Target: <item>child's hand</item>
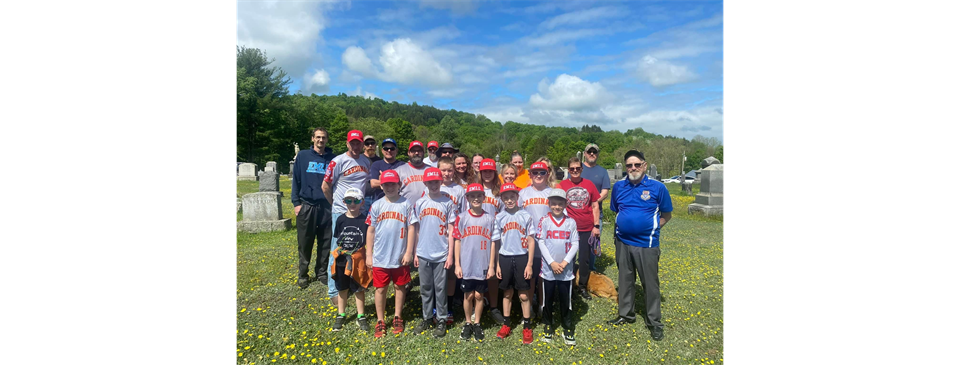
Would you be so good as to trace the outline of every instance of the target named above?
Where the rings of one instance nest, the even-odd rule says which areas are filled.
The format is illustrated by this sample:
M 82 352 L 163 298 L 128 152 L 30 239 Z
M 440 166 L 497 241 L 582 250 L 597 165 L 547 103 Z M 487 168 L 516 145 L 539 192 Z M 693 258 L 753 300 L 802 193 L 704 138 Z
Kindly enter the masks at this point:
M 445 263 L 444 268 L 445 270 L 448 269 L 453 266 L 453 258 L 448 256 L 448 258 Z
M 408 253 L 403 256 L 401 261 L 401 265 L 404 266 L 410 265 L 410 264 L 413 260 L 412 255 Z
M 497 279 L 502 279 L 501 270 L 501 268 L 499 264 L 498 263 L 496 271 L 496 275 Z
M 366 257 L 365 261 L 368 268 L 372 268 L 373 266 L 372 261 L 372 257 L 368 256 L 369 257 Z
M 462 279 L 463 277 L 462 270 L 460 266 L 458 265 L 455 269 L 455 273 L 457 278 Z
M 419 263 L 418 256 L 414 256 L 414 267 L 419 267 Z
M 525 267 L 524 274 L 524 278 L 525 280 L 529 280 L 531 278 L 532 274 L 532 267 L 529 265 Z
M 560 263 L 561 271 L 566 269 L 566 268 L 568 264 L 566 261 L 563 261 Z
M 552 271 L 556 274 L 560 274 L 563 270 L 559 263 L 555 262 L 554 262 L 550 264 Z
M 493 270 L 487 270 L 487 272 L 485 276 L 486 279 L 488 279 L 492 278 L 495 274 Z

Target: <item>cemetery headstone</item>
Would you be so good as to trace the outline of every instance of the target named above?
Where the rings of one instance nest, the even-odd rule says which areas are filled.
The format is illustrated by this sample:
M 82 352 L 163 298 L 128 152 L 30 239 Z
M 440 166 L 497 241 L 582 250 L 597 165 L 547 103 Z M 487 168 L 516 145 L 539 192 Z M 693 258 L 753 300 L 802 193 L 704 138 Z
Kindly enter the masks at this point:
M 700 192 L 696 195 L 694 203 L 688 206 L 688 213 L 698 212 L 708 216 L 713 215 L 723 215 L 723 164 L 713 164 L 701 170 L 702 179 Z
M 257 181 L 257 164 L 253 163 L 242 163 L 239 167 L 239 171 L 238 180 L 247 181 Z
M 237 222 L 237 227 L 239 231 L 254 233 L 284 230 L 292 228 L 291 218 L 284 219 L 282 213 L 281 196 L 279 192 L 263 191 L 265 192 L 252 193 L 243 195 L 242 200 L 242 207 L 243 217 L 241 221 Z
M 659 181 L 656 165 L 652 164 L 651 164 L 648 169 L 646 173 L 647 177 L 651 179 L 657 180 Z
M 272 171 L 265 171 L 260 177 L 259 192 L 279 192 L 279 173 Z M 280 194 L 282 195 L 282 191 Z
M 289 171 L 288 173 L 291 178 L 293 177 L 294 168 L 295 164 L 295 161 L 290 161 L 289 164 L 290 166 L 288 171 Z
M 715 164 L 719 164 L 720 162 L 719 160 L 712 156 L 710 156 L 701 161 L 701 168 L 705 168 L 711 165 Z
M 622 179 L 624 175 L 623 174 L 623 165 L 619 162 L 615 164 L 615 169 L 614 176 L 615 174 L 615 179 L 611 179 L 612 182 L 618 180 Z
M 270 171 L 277 172 L 277 163 L 274 161 L 268 161 L 265 166 L 264 171 Z

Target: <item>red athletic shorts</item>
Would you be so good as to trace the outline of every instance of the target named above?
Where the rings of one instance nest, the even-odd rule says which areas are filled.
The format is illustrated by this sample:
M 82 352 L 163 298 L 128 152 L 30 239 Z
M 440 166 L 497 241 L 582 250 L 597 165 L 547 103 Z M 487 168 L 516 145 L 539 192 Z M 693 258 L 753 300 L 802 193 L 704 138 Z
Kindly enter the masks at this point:
M 373 267 L 372 273 L 373 275 L 373 286 L 376 288 L 382 288 L 387 286 L 392 281 L 397 286 L 401 286 L 405 285 L 411 281 L 410 269 L 409 266 L 401 266 L 397 268 L 385 268 Z

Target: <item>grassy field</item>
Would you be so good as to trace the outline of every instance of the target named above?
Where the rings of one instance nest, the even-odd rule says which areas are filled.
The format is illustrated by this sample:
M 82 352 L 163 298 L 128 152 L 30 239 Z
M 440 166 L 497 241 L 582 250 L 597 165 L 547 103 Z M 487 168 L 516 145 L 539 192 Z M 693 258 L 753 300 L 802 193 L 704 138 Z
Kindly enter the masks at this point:
M 616 316 L 617 308 L 614 302 L 599 297 L 590 301 L 574 298 L 577 346 L 564 346 L 557 335 L 552 345 L 537 341 L 544 326 L 535 320 L 535 342 L 531 345 L 522 345 L 519 330 L 503 341 L 495 337 L 498 328 L 486 314 L 481 320 L 487 339 L 480 343 L 458 340 L 464 313 L 455 310 L 455 322 L 443 339 L 434 339 L 431 334 L 415 335 L 412 330 L 420 320 L 421 307 L 418 286 L 413 287 L 403 312 L 408 330 L 396 337 L 390 333 L 380 339 L 359 331 L 354 321 L 348 322 L 340 333 L 330 331 L 337 308 L 326 296 L 326 287 L 315 282 L 303 291 L 296 286 L 297 245 L 295 228 L 289 231 L 257 234 L 237 233 L 237 364 L 285 363 L 431 364 L 449 363 L 574 364 L 720 364 L 723 360 L 723 217 L 690 216 L 686 212 L 694 197 L 681 194 L 679 184 L 667 184 L 674 203 L 674 217 L 662 231 L 660 272 L 665 340 L 653 342 L 639 315 L 637 324 L 615 327 L 604 322 Z M 613 259 L 612 229 L 605 229 L 602 236 L 603 254 L 597 261 L 598 269 L 616 282 L 618 271 Z M 289 179 L 281 177 L 284 217 L 292 217 Z M 238 195 L 257 191 L 258 182 L 237 182 Z M 365 312 L 374 315 L 373 295 L 368 293 Z M 393 312 L 393 294 L 388 290 L 387 320 Z M 350 299 L 347 314 L 354 319 L 356 312 Z M 693 185 L 694 195 L 700 186 Z

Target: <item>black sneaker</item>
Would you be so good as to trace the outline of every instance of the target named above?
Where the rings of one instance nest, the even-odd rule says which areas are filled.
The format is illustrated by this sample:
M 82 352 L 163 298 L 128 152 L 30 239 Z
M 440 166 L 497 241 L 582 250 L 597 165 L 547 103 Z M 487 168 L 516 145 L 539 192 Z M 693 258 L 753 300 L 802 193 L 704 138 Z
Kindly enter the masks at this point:
M 573 331 L 564 331 L 564 335 L 563 336 L 565 345 L 569 345 L 573 346 L 577 344 L 575 340 Z
M 307 277 L 302 277 L 298 279 L 297 284 L 300 288 L 300 289 L 304 289 L 308 287 L 310 282 L 310 279 Z
M 501 324 L 505 324 L 505 317 L 503 316 L 501 311 L 497 308 L 493 308 L 489 311 L 491 316 L 495 321 L 496 323 Z
M 473 332 L 472 328 L 473 324 L 469 323 L 465 323 L 467 324 L 464 324 L 463 329 L 460 335 L 461 340 L 468 340 L 471 336 Z
M 545 329 L 545 331 L 541 339 L 541 341 L 549 343 L 552 342 L 553 336 L 555 330 L 552 325 L 547 325 Z
M 651 336 L 655 341 L 659 341 L 663 339 L 664 337 L 664 333 L 663 328 L 659 327 L 653 327 L 651 330 Z
M 580 294 L 583 299 L 586 300 L 592 300 L 592 296 L 591 295 L 585 288 L 581 288 L 580 290 Z
M 332 330 L 336 332 L 341 330 L 346 320 L 346 316 L 340 316 L 338 315 L 335 320 Z
M 360 329 L 361 330 L 365 332 L 369 332 L 370 328 L 367 317 L 361 317 L 357 319 L 357 323 Z
M 415 328 L 413 332 L 416 336 L 426 331 L 431 327 L 433 327 L 433 319 L 428 319 L 420 322 Z
M 446 334 L 446 322 L 444 321 L 439 321 L 432 335 L 436 338 L 444 337 Z
M 484 339 L 486 337 L 485 336 L 481 327 L 478 323 L 473 325 L 473 336 L 476 341 L 480 341 Z

